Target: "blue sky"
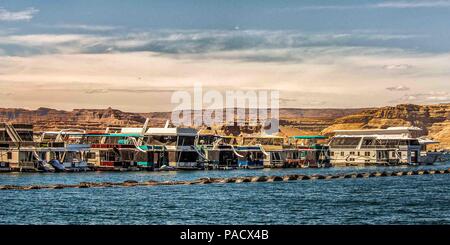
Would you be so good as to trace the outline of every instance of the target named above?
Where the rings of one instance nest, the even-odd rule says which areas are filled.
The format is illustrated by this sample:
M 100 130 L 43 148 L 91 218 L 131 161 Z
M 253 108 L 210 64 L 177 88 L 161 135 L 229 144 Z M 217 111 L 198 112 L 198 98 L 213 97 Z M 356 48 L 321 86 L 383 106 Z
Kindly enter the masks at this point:
M 66 109 L 81 107 L 104 107 L 109 106 L 132 111 L 170 110 L 170 91 L 190 88 L 194 82 L 200 82 L 209 87 L 220 90 L 235 89 L 280 89 L 283 107 L 362 107 L 388 105 L 402 103 L 450 103 L 450 0 L 410 1 L 210 1 L 143 1 L 94 0 L 86 1 L 0 1 L 0 93 L 4 106 L 33 108 L 44 106 Z M 137 95 L 149 102 L 133 101 L 118 102 L 117 98 Z M 307 98 L 298 95 L 307 93 Z

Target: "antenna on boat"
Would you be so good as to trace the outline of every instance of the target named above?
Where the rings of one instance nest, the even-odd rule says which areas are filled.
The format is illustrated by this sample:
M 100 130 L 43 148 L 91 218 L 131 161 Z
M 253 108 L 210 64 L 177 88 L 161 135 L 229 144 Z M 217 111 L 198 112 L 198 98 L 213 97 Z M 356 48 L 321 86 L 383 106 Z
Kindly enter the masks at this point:
M 169 128 L 169 122 L 171 121 L 167 120 L 165 125 L 164 128 Z

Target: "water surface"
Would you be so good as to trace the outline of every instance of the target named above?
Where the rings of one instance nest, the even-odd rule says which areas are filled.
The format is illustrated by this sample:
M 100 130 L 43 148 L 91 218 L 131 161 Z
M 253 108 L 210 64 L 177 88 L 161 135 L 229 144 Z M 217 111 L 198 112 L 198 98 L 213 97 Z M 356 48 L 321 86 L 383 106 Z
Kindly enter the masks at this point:
M 0 224 L 7 224 L 450 224 L 450 174 L 433 175 L 351 179 L 315 180 L 269 183 L 254 183 L 136 187 L 99 188 L 19 191 L 15 190 L 1 191 Z M 407 170 L 404 168 L 374 168 L 289 169 L 177 172 L 125 172 L 51 173 L 46 174 L 32 173 L 16 173 L 0 174 L 0 184 L 28 185 L 33 184 L 68 183 L 78 183 L 84 181 L 92 181 L 159 180 L 190 180 L 202 177 L 233 177 L 242 176 L 300 174 L 321 174 L 341 172 L 350 173 L 355 172 Z M 431 167 L 445 169 L 450 168 L 450 163 Z

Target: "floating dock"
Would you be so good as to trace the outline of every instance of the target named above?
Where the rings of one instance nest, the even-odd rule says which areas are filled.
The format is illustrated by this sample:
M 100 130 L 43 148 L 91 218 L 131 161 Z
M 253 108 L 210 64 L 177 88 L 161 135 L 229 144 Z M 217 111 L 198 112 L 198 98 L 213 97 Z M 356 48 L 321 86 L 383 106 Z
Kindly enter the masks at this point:
M 226 183 L 238 183 L 261 182 L 283 182 L 309 180 L 320 180 L 343 179 L 369 178 L 382 177 L 393 177 L 419 175 L 450 174 L 450 168 L 448 169 L 439 169 L 435 170 L 431 169 L 423 170 L 395 171 L 379 171 L 355 173 L 345 173 L 329 174 L 323 175 L 319 174 L 307 175 L 295 174 L 280 176 L 251 176 L 222 178 L 200 178 L 195 180 L 179 181 L 157 181 L 151 180 L 140 182 L 133 180 L 129 180 L 122 182 L 82 182 L 78 184 L 60 184 L 38 185 L 19 186 L 17 185 L 1 185 L 0 190 L 28 190 L 51 189 L 80 188 L 100 188 L 123 187 L 150 186 L 179 185 L 213 184 Z

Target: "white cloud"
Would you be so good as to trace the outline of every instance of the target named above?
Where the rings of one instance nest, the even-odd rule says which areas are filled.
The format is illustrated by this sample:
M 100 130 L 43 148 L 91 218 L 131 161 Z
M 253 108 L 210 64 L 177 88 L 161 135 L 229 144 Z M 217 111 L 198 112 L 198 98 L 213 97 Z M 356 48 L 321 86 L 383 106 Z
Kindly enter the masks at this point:
M 119 29 L 120 27 L 115 26 L 101 25 L 92 25 L 74 24 L 63 24 L 59 25 L 49 26 L 48 27 L 65 29 L 74 30 L 95 31 L 93 32 L 111 31 Z
M 61 44 L 71 42 L 82 42 L 87 44 L 99 41 L 102 38 L 93 36 L 77 34 L 32 34 L 28 35 L 12 35 L 0 37 L 0 43 L 13 44 L 18 44 L 36 46 L 50 45 Z
M 391 64 L 389 65 L 384 65 L 383 68 L 387 70 L 404 70 L 411 69 L 412 67 L 411 65 L 405 64 Z
M 381 8 L 433 8 L 450 7 L 450 1 L 442 0 L 438 1 L 428 0 L 422 0 L 418 1 L 399 1 L 385 2 L 377 4 L 374 6 Z
M 24 10 L 20 11 L 12 12 L 14 11 L 9 11 L 5 9 L 0 7 L 0 21 L 27 21 L 31 20 L 34 16 L 36 14 L 40 11 L 39 10 L 34 8 L 28 8 Z
M 450 91 L 430 91 L 428 92 L 411 94 L 407 94 L 403 96 L 398 100 L 394 102 L 407 103 L 427 104 L 444 103 L 449 103 L 450 101 Z
M 410 88 L 402 85 L 398 85 L 398 86 L 389 87 L 385 88 L 390 91 L 405 91 L 410 90 Z
M 372 4 L 346 5 L 317 5 L 305 6 L 297 8 L 283 8 L 282 11 L 298 11 L 319 10 L 342 10 L 365 9 L 375 9 L 386 8 L 397 9 L 420 8 L 446 8 L 450 7 L 450 1 L 446 0 L 417 0 L 415 1 L 389 1 Z
M 275 57 L 265 56 L 262 51 L 255 55 L 242 56 L 242 60 L 261 62 L 281 61 L 288 62 L 297 62 L 301 60 L 295 53 L 289 51 L 296 49 L 303 48 L 342 47 L 357 44 L 361 47 L 370 46 L 379 46 L 383 41 L 412 39 L 416 36 L 379 33 L 364 33 L 360 32 L 342 33 L 304 33 L 297 31 L 278 31 L 256 30 L 237 31 L 203 30 L 168 31 L 160 30 L 161 31 L 122 33 L 102 33 L 102 35 L 92 33 L 84 34 L 44 34 L 22 35 L 0 35 L 0 49 L 4 45 L 15 45 L 15 49 L 9 47 L 10 55 L 37 54 L 48 53 L 52 51 L 59 53 L 65 51 L 83 53 L 135 52 L 155 52 L 163 54 L 200 56 L 211 53 L 237 51 L 242 52 L 254 50 L 286 50 Z
M 4 49 L 6 54 L 11 54 L 11 49 L 8 49 L 8 45 L 13 45 L 17 47 L 12 54 L 15 55 L 17 51 L 19 55 L 31 55 L 52 53 L 56 54 L 67 53 L 75 53 L 86 52 L 93 47 L 107 43 L 108 37 L 104 37 L 95 35 L 79 34 L 30 34 L 28 35 L 10 35 L 0 36 L 0 49 L 3 45 L 7 45 Z

